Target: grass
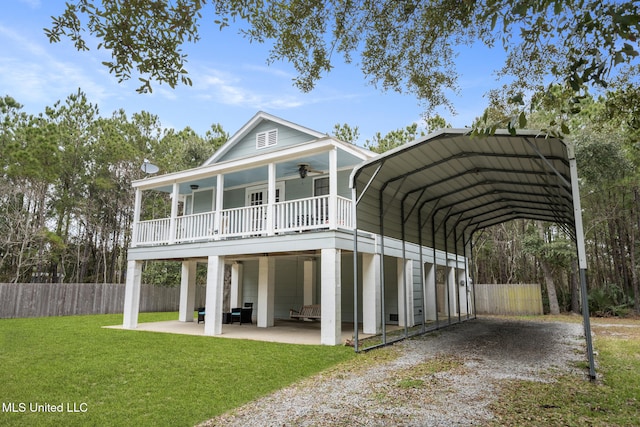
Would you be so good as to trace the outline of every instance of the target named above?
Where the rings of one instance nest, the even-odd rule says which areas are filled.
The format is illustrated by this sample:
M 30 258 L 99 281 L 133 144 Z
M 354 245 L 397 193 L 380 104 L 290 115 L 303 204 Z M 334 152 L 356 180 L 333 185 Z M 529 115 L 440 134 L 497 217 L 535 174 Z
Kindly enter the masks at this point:
M 491 406 L 496 418 L 493 425 L 500 426 L 637 426 L 640 422 L 640 320 L 616 319 L 601 319 L 593 318 L 591 324 L 596 336 L 594 345 L 597 352 L 597 371 L 598 381 L 593 383 L 573 375 L 561 375 L 556 382 L 546 383 L 527 381 L 509 381 L 502 387 L 500 398 Z M 555 320 L 570 321 L 575 319 L 567 316 L 559 316 Z M 554 320 L 545 315 L 544 320 Z
M 373 364 L 384 363 L 396 357 L 395 348 L 389 347 L 358 355 L 349 347 L 303 346 L 229 339 L 105 329 L 101 326 L 122 323 L 122 315 L 104 315 L 0 320 L 0 425 L 20 426 L 75 425 L 194 425 L 318 372 L 334 375 L 338 372 L 363 372 Z M 498 426 L 636 426 L 640 417 L 640 320 L 592 319 L 598 363 L 598 381 L 592 384 L 580 375 L 563 374 L 551 383 L 513 380 L 502 382 L 498 399 L 490 408 L 496 417 L 492 424 Z M 437 357 L 396 376 L 394 398 L 399 398 L 408 392 L 429 392 L 446 386 L 425 381 L 429 374 L 461 368 L 461 360 Z M 141 322 L 175 319 L 176 313 L 153 313 L 140 315 Z M 579 316 L 543 316 L 526 320 L 582 322 Z M 31 412 L 31 405 L 38 404 L 54 410 L 62 405 L 63 412 Z
M 165 425 L 169 426 L 194 425 L 306 377 L 356 357 L 352 348 L 280 344 L 253 341 L 108 329 L 101 326 L 121 324 L 122 315 L 0 319 L 0 425 L 20 426 L 75 425 Z M 140 314 L 140 322 L 176 319 L 176 313 Z M 64 412 L 43 412 L 42 408 L 49 410 L 61 408 Z

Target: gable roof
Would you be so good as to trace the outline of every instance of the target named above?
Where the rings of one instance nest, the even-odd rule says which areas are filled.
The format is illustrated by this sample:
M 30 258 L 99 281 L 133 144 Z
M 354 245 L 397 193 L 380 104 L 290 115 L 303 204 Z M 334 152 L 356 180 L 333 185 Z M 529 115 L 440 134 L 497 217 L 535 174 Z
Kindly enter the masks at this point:
M 270 121 L 283 126 L 291 128 L 303 133 L 307 134 L 316 139 L 327 137 L 327 135 L 323 133 L 307 128 L 283 119 L 262 111 L 259 111 L 221 147 L 208 159 L 203 164 L 203 166 L 213 164 L 219 160 L 230 151 L 248 134 L 260 124 L 265 121 Z

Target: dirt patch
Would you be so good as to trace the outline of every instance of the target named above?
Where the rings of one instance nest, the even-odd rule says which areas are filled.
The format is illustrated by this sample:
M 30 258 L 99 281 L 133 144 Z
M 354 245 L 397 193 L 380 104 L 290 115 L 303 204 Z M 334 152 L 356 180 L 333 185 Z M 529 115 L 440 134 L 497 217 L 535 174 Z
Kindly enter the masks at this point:
M 606 323 L 599 323 L 595 324 L 592 324 L 592 329 L 596 335 L 604 337 L 608 336 L 625 339 L 634 340 L 640 340 L 640 324 L 624 324 L 616 323 L 612 324 Z
M 576 371 L 578 362 L 585 361 L 583 330 L 581 324 L 571 323 L 539 322 L 481 318 L 450 327 L 441 331 L 398 343 L 391 349 L 398 357 L 374 364 L 364 369 L 338 369 L 322 374 L 281 390 L 207 422 L 205 426 L 242 425 L 280 426 L 304 426 L 353 425 L 365 426 L 406 425 L 469 426 L 484 424 L 494 417 L 488 406 L 495 400 L 500 389 L 500 381 L 507 379 L 522 379 L 547 382 L 559 373 Z

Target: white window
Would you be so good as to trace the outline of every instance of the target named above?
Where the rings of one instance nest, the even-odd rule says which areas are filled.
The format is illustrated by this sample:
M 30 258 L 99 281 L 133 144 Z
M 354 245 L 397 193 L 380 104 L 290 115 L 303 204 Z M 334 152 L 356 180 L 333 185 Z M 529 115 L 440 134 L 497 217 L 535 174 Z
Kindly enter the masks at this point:
M 314 179 L 314 196 L 316 197 L 326 195 L 330 194 L 329 193 L 329 177 L 320 177 L 322 178 L 318 178 Z
M 245 189 L 246 205 L 244 206 L 252 206 L 261 205 L 267 203 L 268 187 L 265 185 L 258 186 L 248 187 Z M 275 204 L 285 199 L 282 197 L 284 194 L 284 182 L 276 182 L 276 191 Z
M 256 149 L 260 149 L 276 145 L 277 143 L 277 129 L 268 131 L 262 132 L 256 134 Z

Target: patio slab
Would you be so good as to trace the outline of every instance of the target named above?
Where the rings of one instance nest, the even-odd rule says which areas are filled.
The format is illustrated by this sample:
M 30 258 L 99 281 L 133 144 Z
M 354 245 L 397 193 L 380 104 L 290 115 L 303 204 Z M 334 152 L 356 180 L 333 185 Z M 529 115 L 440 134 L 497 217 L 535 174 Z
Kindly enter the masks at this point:
M 253 324 L 222 324 L 222 334 L 213 337 L 236 339 L 242 339 L 271 342 L 313 345 L 320 345 L 320 322 L 287 320 L 283 319 L 276 319 L 273 327 L 260 328 Z M 204 336 L 204 323 L 190 322 L 183 322 L 176 320 L 140 323 L 135 330 L 142 331 Z M 342 323 L 342 343 L 353 338 L 353 323 Z M 360 329 L 359 334 L 360 339 L 372 336 L 364 333 Z M 105 328 L 122 329 L 122 325 L 113 325 Z

